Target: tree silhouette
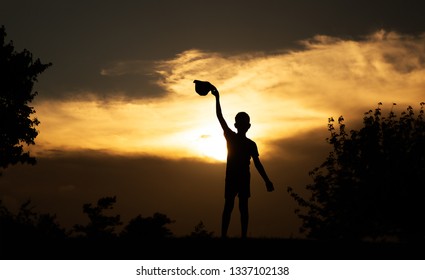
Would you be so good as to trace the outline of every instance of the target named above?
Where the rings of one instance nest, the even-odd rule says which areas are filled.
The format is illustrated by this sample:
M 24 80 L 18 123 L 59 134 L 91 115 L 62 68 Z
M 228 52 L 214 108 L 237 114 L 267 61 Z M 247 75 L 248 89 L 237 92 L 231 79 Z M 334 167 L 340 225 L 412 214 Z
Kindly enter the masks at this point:
M 287 188 L 289 193 L 306 212 L 297 209 L 296 212 L 303 222 L 300 230 L 307 233 L 308 237 L 320 239 L 375 240 L 381 239 L 408 242 L 425 241 L 425 186 L 423 178 L 425 171 L 425 132 L 424 107 L 425 103 L 421 103 L 419 114 L 415 115 L 413 108 L 409 106 L 398 118 L 392 109 L 387 118 L 381 116 L 380 102 L 378 108 L 366 112 L 363 121 L 363 127 L 359 130 L 353 130 L 346 134 L 343 116 L 338 119 L 339 131 L 334 127 L 334 120 L 330 117 L 328 127 L 331 136 L 326 140 L 334 148 L 323 164 L 309 172 L 315 182 L 306 186 L 311 193 L 310 199 L 305 199 L 291 188 Z
M 169 230 L 166 226 L 174 222 L 164 214 L 160 213 L 154 213 L 153 217 L 148 217 L 144 218 L 140 215 L 132 219 L 125 227 L 121 234 L 121 237 L 127 239 L 151 239 L 166 238 L 174 236 L 173 235 L 170 229 Z
M 121 225 L 122 223 L 120 220 L 120 215 L 110 216 L 105 215 L 104 210 L 112 210 L 115 202 L 116 204 L 116 196 L 112 197 L 105 197 L 99 199 L 96 206 L 94 206 L 90 203 L 83 205 L 83 212 L 88 215 L 88 217 L 90 220 L 88 224 L 84 226 L 78 224 L 74 226 L 74 231 L 77 232 L 84 233 L 85 237 L 97 239 L 111 238 L 116 236 L 115 232 L 115 227 Z
M 31 145 L 35 144 L 34 140 L 38 133 L 35 128 L 39 123 L 38 118 L 30 118 L 35 112 L 34 108 L 28 105 L 38 93 L 33 91 L 33 85 L 37 80 L 37 76 L 50 66 L 51 63 L 45 64 L 41 63 L 39 59 L 33 60 L 32 53 L 25 49 L 21 52 L 16 52 L 13 45 L 13 42 L 5 43 L 6 32 L 3 25 L 0 29 L 0 135 L 0 168 L 5 168 L 18 162 L 22 163 L 35 164 L 35 158 L 31 156 L 29 152 L 24 151 L 23 144 Z

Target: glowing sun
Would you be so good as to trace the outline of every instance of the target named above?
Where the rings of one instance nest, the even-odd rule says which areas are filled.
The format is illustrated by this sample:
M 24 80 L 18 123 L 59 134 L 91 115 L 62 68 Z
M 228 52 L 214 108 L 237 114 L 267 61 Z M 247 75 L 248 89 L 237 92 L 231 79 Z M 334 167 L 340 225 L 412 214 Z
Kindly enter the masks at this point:
M 227 152 L 226 143 L 224 136 L 218 132 L 212 133 L 206 133 L 202 134 L 196 139 L 194 147 L 192 147 L 200 156 L 205 157 L 211 160 L 223 162 L 226 161 L 227 156 Z

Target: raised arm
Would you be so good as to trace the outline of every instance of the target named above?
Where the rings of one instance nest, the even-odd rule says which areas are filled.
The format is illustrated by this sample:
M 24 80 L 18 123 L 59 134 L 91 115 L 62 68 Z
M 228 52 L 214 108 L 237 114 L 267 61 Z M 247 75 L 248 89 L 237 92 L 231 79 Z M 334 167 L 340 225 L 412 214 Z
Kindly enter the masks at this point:
M 211 85 L 213 88 L 211 92 L 215 97 L 216 99 L 216 114 L 220 124 L 224 131 L 230 130 L 223 116 L 220 103 L 220 96 L 218 90 L 214 87 L 216 86 Z

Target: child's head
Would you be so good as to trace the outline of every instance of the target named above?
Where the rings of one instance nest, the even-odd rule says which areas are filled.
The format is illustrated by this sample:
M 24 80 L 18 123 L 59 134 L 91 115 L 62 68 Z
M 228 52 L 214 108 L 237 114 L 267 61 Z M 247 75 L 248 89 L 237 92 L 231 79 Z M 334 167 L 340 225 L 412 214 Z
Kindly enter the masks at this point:
M 249 115 L 245 112 L 239 112 L 235 117 L 235 126 L 238 130 L 238 132 L 247 132 L 251 125 L 250 123 L 250 119 Z

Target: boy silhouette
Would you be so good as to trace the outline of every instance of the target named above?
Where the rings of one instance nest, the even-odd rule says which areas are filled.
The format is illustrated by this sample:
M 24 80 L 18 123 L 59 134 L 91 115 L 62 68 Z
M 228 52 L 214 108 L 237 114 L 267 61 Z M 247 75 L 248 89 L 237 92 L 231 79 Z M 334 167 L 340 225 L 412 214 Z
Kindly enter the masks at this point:
M 222 223 L 221 234 L 222 238 L 226 238 L 231 216 L 234 206 L 235 197 L 238 195 L 241 226 L 241 238 L 247 238 L 248 221 L 249 217 L 248 212 L 248 200 L 250 196 L 250 160 L 252 157 L 255 167 L 265 182 L 267 191 L 270 192 L 274 190 L 273 184 L 268 177 L 264 168 L 260 160 L 256 143 L 245 136 L 251 125 L 249 115 L 244 112 L 239 112 L 235 118 L 235 123 L 236 133 L 229 128 L 222 114 L 220 102 L 220 96 L 216 87 L 210 84 L 211 91 L 216 100 L 216 114 L 225 136 L 227 144 L 227 158 L 225 184 L 225 202 L 222 217 Z

